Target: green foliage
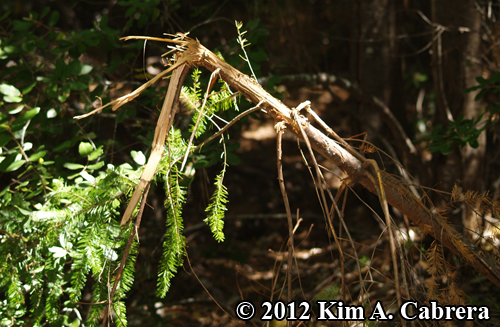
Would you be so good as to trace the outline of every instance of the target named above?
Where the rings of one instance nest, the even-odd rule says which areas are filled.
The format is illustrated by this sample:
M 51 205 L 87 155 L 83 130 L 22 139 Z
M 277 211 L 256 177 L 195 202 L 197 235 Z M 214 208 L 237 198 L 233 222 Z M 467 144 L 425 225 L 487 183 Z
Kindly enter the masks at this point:
M 182 178 L 181 173 L 174 167 L 169 173 L 165 175 L 165 189 L 167 198 L 165 202 L 165 206 L 167 210 L 166 224 L 167 228 L 163 245 L 164 250 L 160 264 L 158 276 L 157 291 L 158 296 L 165 297 L 171 285 L 171 280 L 177 272 L 178 267 L 182 265 L 186 247 L 185 238 L 182 234 L 183 227 L 182 210 L 182 206 L 185 202 L 186 189 L 179 184 L 179 179 Z
M 261 68 L 260 63 L 268 59 L 267 53 L 266 52 L 262 45 L 260 45 L 255 48 L 255 44 L 261 44 L 260 39 L 268 35 L 269 32 L 267 30 L 260 27 L 260 20 L 256 19 L 248 22 L 247 26 L 250 31 L 252 31 L 251 36 L 249 36 L 247 40 L 244 36 L 248 31 L 242 31 L 243 26 L 242 22 L 235 21 L 235 25 L 237 29 L 238 33 L 237 43 L 239 44 L 243 53 L 240 57 L 242 59 L 247 63 L 252 75 L 257 82 L 259 76 L 261 76 Z M 251 53 L 247 53 L 245 49 L 249 45 L 254 44 L 254 48 L 253 48 Z
M 202 89 L 201 91 L 200 84 L 201 70 L 195 68 L 191 76 L 194 85 L 190 87 L 184 86 L 182 88 L 182 95 L 187 101 L 187 105 L 194 113 L 190 127 L 189 132 L 193 132 L 201 112 L 202 116 L 195 131 L 195 138 L 198 138 L 207 131 L 209 121 L 213 123 L 213 118 L 217 112 L 222 112 L 227 110 L 233 106 L 233 103 L 231 99 L 232 95 L 224 81 L 219 80 L 219 91 L 212 90 L 207 99 L 206 105 L 202 112 L 201 111 L 201 107 L 203 100 Z
M 120 216 L 120 199 L 132 189 L 139 177 L 139 171 L 125 164 L 117 168 L 109 164 L 106 173 L 96 177 L 90 186 L 78 184 L 69 185 L 61 178 L 52 180 L 50 192 L 45 202 L 36 204 L 32 211 L 28 203 L 24 203 L 24 210 L 16 210 L 12 205 L 13 200 L 22 203 L 20 199 L 15 200 L 21 193 L 5 191 L 0 200 L 2 211 L 0 223 L 3 229 L 0 245 L 0 258 L 2 265 L 0 272 L 1 279 L 5 281 L 3 287 L 8 286 L 8 304 L 0 307 L 0 315 L 4 317 L 19 318 L 29 309 L 32 320 L 41 322 L 44 316 L 48 323 L 57 323 L 62 317 L 61 312 L 70 312 L 77 310 L 75 304 L 79 299 L 91 273 L 94 283 L 101 284 L 106 275 L 115 270 L 119 263 L 117 251 L 125 244 L 130 230 L 120 236 L 119 224 L 116 218 Z M 133 270 L 134 251 L 128 260 L 123 279 L 116 293 L 118 298 L 122 298 L 131 286 L 131 274 Z M 107 290 L 103 287 L 98 295 L 101 300 L 106 299 Z M 18 320 L 15 324 L 23 325 L 22 321 Z M 71 300 L 61 302 L 63 298 Z
M 122 6 L 127 8 L 125 15 L 127 21 L 125 25 L 124 30 L 125 31 L 129 30 L 131 27 L 136 26 L 140 28 L 144 27 L 148 23 L 157 21 L 160 16 L 161 12 L 160 7 L 159 9 L 160 0 L 151 0 L 147 1 L 133 0 L 122 0 L 118 1 L 118 5 Z M 171 6 L 176 6 L 176 1 L 172 1 Z
M 320 293 L 316 296 L 315 301 L 326 300 L 334 300 L 339 298 L 341 294 L 341 287 L 337 285 L 333 284 L 332 284 L 323 289 Z
M 220 174 L 216 176 L 215 181 L 216 190 L 214 192 L 210 200 L 210 203 L 206 209 L 206 211 L 208 214 L 207 218 L 204 220 L 210 227 L 215 239 L 219 242 L 224 242 L 224 236 L 223 229 L 224 223 L 223 219 L 225 215 L 225 211 L 227 210 L 226 205 L 228 202 L 228 193 L 226 188 L 223 184 L 223 179 L 226 171 L 225 166 Z
M 478 83 L 478 85 L 468 88 L 463 92 L 467 93 L 479 90 L 474 100 L 480 100 L 484 98 L 489 92 L 496 93 L 500 92 L 500 73 L 493 73 L 490 78 L 491 79 L 486 79 L 482 77 L 477 77 L 476 80 Z
M 109 27 L 106 13 L 94 23 L 94 28 L 68 32 L 58 27 L 60 13 L 47 7 L 40 13 L 32 12 L 21 20 L 11 19 L 8 13 L 0 19 L 5 26 L 0 49 L 0 179 L 8 181 L 0 190 L 0 325 L 63 326 L 100 325 L 111 294 L 110 286 L 119 278 L 111 309 L 117 326 L 127 326 L 126 295 L 133 287 L 138 244 L 134 239 L 121 276 L 116 274 L 133 226 L 120 227 L 119 223 L 123 210 L 140 178 L 154 131 L 138 128 L 137 138 L 143 141 L 143 149 L 128 152 L 136 165 L 126 163 L 113 165 L 110 156 L 120 142 L 97 135 L 98 118 L 92 118 L 76 123 L 72 116 L 90 111 L 97 96 L 104 103 L 109 101 L 107 76 L 122 68 L 136 76 L 128 63 L 143 45 L 130 43 L 124 46 L 116 41 L 123 31 Z M 187 150 L 188 137 L 193 131 L 198 142 L 209 137 L 220 121 L 225 123 L 237 114 L 231 109 L 238 105 L 226 83 L 219 81 L 210 92 L 203 113 L 200 108 L 206 93 L 200 70 L 195 69 L 191 77 L 192 85 L 181 90 L 191 112 L 190 123 L 176 125 L 170 130 L 164 155 L 158 167 L 154 180 L 165 188 L 166 227 L 162 257 L 158 264 L 157 295 L 164 298 L 179 267 L 183 264 L 187 246 L 183 233 L 182 209 L 186 201 L 187 188 L 196 170 L 225 161 L 221 172 L 215 179 L 215 191 L 206 210 L 206 220 L 218 242 L 224 241 L 223 226 L 228 194 L 223 182 L 227 164 L 237 164 L 240 158 L 234 153 L 239 144 L 211 142 L 189 158 L 190 175 L 179 172 L 179 161 Z M 161 18 L 160 1 L 145 1 L 131 0 L 118 2 L 125 10 L 125 30 L 151 23 Z M 166 86 L 145 90 L 141 105 L 151 108 L 159 107 Z M 136 118 L 137 110 L 131 105 L 115 116 L 116 124 Z M 96 49 L 106 53 L 109 60 L 100 65 L 90 66 L 87 60 Z M 257 62 L 256 73 L 260 72 L 259 62 L 268 58 L 258 51 L 247 53 L 247 59 Z M 80 302 L 92 303 L 84 315 Z M 250 24 L 250 30 L 259 30 L 257 21 Z M 200 122 L 195 132 L 194 125 L 201 113 Z M 178 4 L 171 0 L 170 8 L 175 9 Z
M 500 110 L 500 104 L 495 101 L 488 103 L 483 114 L 475 119 L 464 119 L 463 114 L 454 121 L 449 121 L 446 130 L 441 124 L 437 124 L 432 132 L 426 138 L 430 143 L 430 152 L 436 152 L 438 151 L 445 155 L 452 153 L 456 147 L 462 147 L 468 144 L 475 149 L 479 145 L 477 140 L 480 134 L 493 125 L 493 118 Z M 496 94 L 500 92 L 500 73 L 493 73 L 489 79 L 481 77 L 476 78 L 478 85 L 465 89 L 464 93 L 479 91 L 475 97 L 476 101 L 484 100 L 489 94 Z
M 430 148 L 431 152 L 435 152 L 439 151 L 444 155 L 452 153 L 455 147 L 462 147 L 468 144 L 474 148 L 478 148 L 478 143 L 477 139 L 481 133 L 485 130 L 486 127 L 477 128 L 483 116 L 479 117 L 475 120 L 471 119 L 463 119 L 463 115 L 454 121 L 449 121 L 449 126 L 444 132 L 441 124 L 436 125 L 432 133 L 427 138 L 431 141 Z
M 476 80 L 479 84 L 475 86 L 467 89 L 463 92 L 467 93 L 472 92 L 479 90 L 479 91 L 475 97 L 476 101 L 484 100 L 488 95 L 497 95 L 500 91 L 500 73 L 493 73 L 489 79 L 486 79 L 482 77 L 477 77 Z M 496 114 L 500 111 L 500 104 L 496 101 L 487 101 L 486 113 L 489 113 L 490 118 L 487 123 L 488 127 L 492 122 L 490 117 Z

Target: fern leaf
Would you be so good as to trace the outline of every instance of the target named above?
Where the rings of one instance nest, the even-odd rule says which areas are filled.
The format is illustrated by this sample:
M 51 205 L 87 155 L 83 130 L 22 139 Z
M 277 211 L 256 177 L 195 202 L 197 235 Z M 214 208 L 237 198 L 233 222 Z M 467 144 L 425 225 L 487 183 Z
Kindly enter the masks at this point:
M 217 174 L 215 179 L 215 183 L 216 189 L 211 198 L 210 203 L 205 211 L 209 214 L 204 220 L 210 227 L 214 237 L 218 242 L 224 242 L 224 236 L 223 229 L 224 223 L 223 219 L 225 215 L 225 211 L 227 210 L 226 205 L 228 202 L 228 193 L 226 188 L 223 184 L 223 180 L 225 172 L 225 167 L 218 176 Z
M 138 247 L 137 241 L 133 243 L 126 261 L 124 269 L 122 273 L 121 279 L 117 287 L 115 294 L 115 301 L 117 301 L 124 298 L 126 294 L 131 288 L 133 284 L 134 280 L 135 264 L 137 256 L 137 245 Z
M 99 283 L 95 283 L 93 287 L 92 292 L 92 303 L 95 303 L 90 307 L 89 314 L 87 320 L 87 326 L 100 326 L 100 322 L 102 317 L 102 314 L 105 309 L 107 305 L 107 301 L 103 301 L 103 289 L 103 285 Z M 105 300 L 105 295 L 104 298 Z
M 117 302 L 113 302 L 113 305 L 114 311 L 116 315 L 115 319 L 116 325 L 118 327 L 126 327 L 127 325 L 126 312 L 126 307 L 124 302 L 122 301 L 115 301 Z
M 177 272 L 177 268 L 182 265 L 185 254 L 185 239 L 182 233 L 183 228 L 182 210 L 182 206 L 185 202 L 185 196 L 186 192 L 184 188 L 180 186 L 178 180 L 180 174 L 174 166 L 168 179 L 166 178 L 165 188 L 167 195 L 167 199 L 164 204 L 167 210 L 167 230 L 165 234 L 165 240 L 163 246 L 163 255 L 160 263 L 157 286 L 157 293 L 159 297 L 165 297 L 171 285 L 171 280 Z

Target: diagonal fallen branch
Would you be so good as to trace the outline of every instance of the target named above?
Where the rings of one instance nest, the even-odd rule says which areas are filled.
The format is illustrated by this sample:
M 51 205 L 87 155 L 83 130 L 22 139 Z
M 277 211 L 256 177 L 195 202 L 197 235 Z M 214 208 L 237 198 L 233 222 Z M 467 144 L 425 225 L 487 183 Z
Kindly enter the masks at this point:
M 302 132 L 307 136 L 312 148 L 338 167 L 349 176 L 345 182 L 351 184 L 359 183 L 375 195 L 380 186 L 376 185 L 368 176 L 374 176 L 381 175 L 377 179 L 383 186 L 387 202 L 399 210 L 457 255 L 463 258 L 473 267 L 495 284 L 500 287 L 500 267 L 496 258 L 489 254 L 482 253 L 461 234 L 454 230 L 439 214 L 436 210 L 429 208 L 410 192 L 407 187 L 389 174 L 383 171 L 374 172 L 370 165 L 365 165 L 365 159 L 351 148 L 345 148 L 308 123 L 302 115 L 293 118 L 291 109 L 265 91 L 261 86 L 252 79 L 223 61 L 197 41 L 184 36 L 181 40 L 153 38 L 158 41 L 176 43 L 183 52 L 176 63 L 168 70 L 175 70 L 168 93 L 174 92 L 178 95 L 181 85 L 180 71 L 185 72 L 188 65 L 197 66 L 202 66 L 213 72 L 217 70 L 220 77 L 234 89 L 238 91 L 253 103 L 260 104 L 260 108 L 264 109 L 278 122 L 284 123 L 290 131 L 296 134 L 299 138 L 303 139 Z M 122 225 L 127 222 L 141 197 L 142 191 L 152 178 L 162 154 L 165 141 L 165 136 L 172 123 L 168 118 L 176 97 L 167 95 L 156 129 L 152 152 L 137 188 L 122 219 Z M 131 36 L 124 39 L 145 39 L 145 37 L 135 37 Z M 118 104 L 123 103 L 128 98 L 122 97 Z M 117 103 L 111 103 L 115 110 Z M 134 97 L 139 94 L 133 91 Z M 162 72 L 162 77 L 167 73 Z M 165 109 L 169 112 L 164 114 Z
M 361 160 L 308 123 L 304 117 L 295 120 L 291 114 L 291 109 L 265 91 L 259 84 L 220 59 L 196 40 L 186 40 L 186 53 L 195 58 L 190 64 L 197 66 L 202 66 L 212 71 L 220 69 L 219 76 L 231 86 L 245 96 L 254 103 L 263 102 L 264 109 L 278 122 L 283 121 L 293 133 L 302 138 L 298 124 L 301 125 L 311 144 L 315 150 L 337 166 L 349 176 L 348 182 L 352 184 L 359 183 L 371 192 L 377 195 L 377 188 L 364 172 L 366 168 Z M 405 214 L 415 223 L 419 225 L 453 252 L 464 259 L 500 288 L 500 267 L 493 256 L 486 254 L 482 254 L 461 234 L 457 232 L 434 211 L 428 208 L 408 190 L 406 186 L 393 178 L 388 173 L 381 171 L 381 179 L 386 194 L 387 202 Z

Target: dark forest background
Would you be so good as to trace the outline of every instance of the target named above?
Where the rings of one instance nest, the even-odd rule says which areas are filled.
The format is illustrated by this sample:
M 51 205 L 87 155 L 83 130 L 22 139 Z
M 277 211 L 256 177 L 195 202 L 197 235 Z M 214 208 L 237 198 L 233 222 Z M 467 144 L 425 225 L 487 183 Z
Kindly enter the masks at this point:
M 55 325 L 80 326 L 93 316 L 92 324 L 99 324 L 103 310 L 92 312 L 92 295 L 100 279 L 94 274 L 83 281 L 81 297 L 76 302 L 71 294 L 72 277 L 65 276 L 76 259 L 59 235 L 53 235 L 56 245 L 47 243 L 43 253 L 35 253 L 49 231 L 35 225 L 32 214 L 54 195 L 54 178 L 66 185 L 80 185 L 106 170 L 105 164 L 140 166 L 142 152 L 147 159 L 167 82 L 162 82 L 118 111 L 107 110 L 77 122 L 72 118 L 128 93 L 164 69 L 160 57 L 167 50 L 166 43 L 118 40 L 129 35 L 164 37 L 164 33 L 187 33 L 247 75 L 251 73 L 239 43 L 235 22 L 242 22 L 249 44 L 245 49 L 258 82 L 291 108 L 309 99 L 313 109 L 341 137 L 369 141 L 382 151 L 363 150 L 389 173 L 412 176 L 413 186 L 423 185 L 427 203 L 447 208 L 449 224 L 488 251 L 498 247 L 498 213 L 481 205 L 489 201 L 492 208 L 500 196 L 499 97 L 500 86 L 499 1 L 446 0 L 216 1 L 119 0 L 19 1 L 4 0 L 0 5 L 0 80 L 2 97 L 0 113 L 0 239 L 2 263 L 0 267 L 0 323 L 7 326 Z M 165 298 L 157 297 L 157 277 L 165 231 L 165 196 L 161 181 L 152 186 L 140 230 L 134 278 L 124 301 L 130 326 L 180 326 L 241 325 L 234 315 L 235 304 L 243 299 L 258 303 L 267 300 L 342 300 L 371 307 L 379 299 L 387 309 L 396 305 L 388 238 L 376 215 L 382 212 L 376 196 L 356 185 L 345 201 L 345 217 L 353 242 L 345 234 L 345 271 L 340 271 L 339 252 L 328 233 L 309 170 L 291 133 L 284 136 L 284 173 L 291 206 L 303 219 L 296 232 L 297 259 L 293 297 L 285 292 L 287 225 L 277 178 L 274 120 L 260 111 L 239 122 L 229 131 L 227 175 L 224 182 L 229 194 L 224 231 L 225 242 L 216 242 L 204 220 L 215 178 L 222 166 L 219 147 L 207 149 L 206 162 L 197 166 L 187 188 L 184 220 L 188 259 L 183 262 Z M 497 288 L 460 259 L 443 250 L 447 267 L 441 273 L 440 290 L 454 282 L 462 292 L 455 297 L 444 291 L 439 299 L 450 304 L 488 305 L 492 319 L 476 325 L 498 325 L 500 309 Z M 395 210 L 390 213 L 400 228 L 411 293 L 404 296 L 424 303 L 429 300 L 427 251 L 434 240 Z M 338 190 L 343 176 L 339 169 L 318 156 L 331 190 Z M 188 139 L 192 111 L 183 103 L 176 124 Z M 450 206 L 450 195 L 470 192 L 487 200 Z M 117 204 L 112 220 L 119 221 L 125 206 Z M 364 298 L 360 298 L 361 279 L 370 284 Z M 48 272 L 39 279 L 41 287 L 28 278 L 40 274 L 39 268 Z M 53 253 L 66 261 L 42 261 Z M 240 111 L 252 107 L 243 98 L 239 101 Z M 202 93 L 210 75 L 202 70 Z M 271 326 L 285 326 L 284 322 L 272 321 Z M 194 77 L 189 76 L 185 85 L 192 85 Z M 229 121 L 238 113 L 223 115 Z M 76 176 L 80 170 L 94 174 Z M 119 318 L 109 323 L 120 325 Z

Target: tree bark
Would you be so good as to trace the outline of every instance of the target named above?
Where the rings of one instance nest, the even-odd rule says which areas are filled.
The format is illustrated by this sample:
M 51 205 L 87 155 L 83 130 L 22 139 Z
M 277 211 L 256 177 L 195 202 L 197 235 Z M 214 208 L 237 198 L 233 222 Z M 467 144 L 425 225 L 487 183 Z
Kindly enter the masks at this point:
M 479 104 L 474 100 L 476 93 L 463 93 L 463 89 L 476 85 L 475 77 L 481 76 L 482 68 L 480 64 L 481 42 L 480 28 L 481 24 L 481 17 L 473 0 L 432 0 L 432 20 L 435 25 L 435 40 L 432 53 L 433 65 L 433 74 L 436 96 L 436 123 L 440 123 L 446 128 L 449 120 L 454 120 L 463 115 L 465 119 L 472 119 L 477 118 L 480 112 Z M 450 191 L 457 180 L 462 180 L 464 190 L 483 191 L 484 185 L 484 162 L 486 146 L 486 136 L 483 132 L 479 138 L 479 147 L 474 149 L 468 145 L 448 156 L 437 155 L 434 161 L 434 166 L 437 167 L 433 183 L 443 190 Z M 469 207 L 463 211 L 462 217 L 456 216 L 453 222 L 458 225 L 462 225 L 466 230 L 473 229 L 479 224 L 478 218 Z

